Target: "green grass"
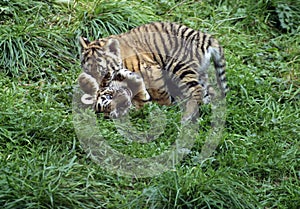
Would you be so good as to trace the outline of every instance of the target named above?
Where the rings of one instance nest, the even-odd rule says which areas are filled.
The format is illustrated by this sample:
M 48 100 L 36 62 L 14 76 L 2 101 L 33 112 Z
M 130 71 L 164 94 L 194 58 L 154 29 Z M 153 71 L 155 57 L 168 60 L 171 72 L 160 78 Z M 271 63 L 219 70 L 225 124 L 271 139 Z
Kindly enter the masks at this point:
M 73 1 L 69 4 L 56 1 L 12 1 L 0 1 L 0 187 L 0 208 L 296 208 L 300 207 L 300 77 L 299 28 L 300 6 L 298 1 L 269 0 L 265 1 L 224 0 L 190 1 L 106 1 L 102 0 L 84 1 Z M 210 110 L 206 107 L 201 108 L 202 119 L 199 123 L 200 130 L 190 153 L 173 169 L 155 177 L 141 178 L 119 176 L 104 169 L 92 160 L 85 151 L 76 134 L 73 122 L 72 105 L 73 88 L 80 71 L 80 51 L 78 38 L 81 34 L 91 39 L 124 32 L 136 26 L 156 20 L 180 22 L 194 28 L 214 34 L 225 48 L 228 82 L 231 90 L 227 98 L 226 111 L 227 117 L 221 140 L 213 154 L 204 161 L 199 161 L 199 156 L 209 130 Z M 158 139 L 145 144 L 128 141 L 118 134 L 110 121 L 98 120 L 109 143 L 117 150 L 132 156 L 142 157 L 155 156 L 170 146 L 178 130 L 173 118 L 179 118 L 175 108 L 160 108 L 167 116 L 165 133 Z M 142 131 L 150 127 L 149 122 L 136 117 L 132 122 L 138 131 Z M 141 117 L 150 114 L 159 106 L 152 105 L 131 116 Z

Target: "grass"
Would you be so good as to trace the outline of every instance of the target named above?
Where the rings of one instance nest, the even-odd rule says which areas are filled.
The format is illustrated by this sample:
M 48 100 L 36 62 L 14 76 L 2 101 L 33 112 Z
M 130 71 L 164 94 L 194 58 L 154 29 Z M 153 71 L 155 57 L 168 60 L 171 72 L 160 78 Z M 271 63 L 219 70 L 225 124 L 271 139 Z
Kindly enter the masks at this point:
M 300 207 L 300 156 L 299 151 L 300 141 L 300 77 L 299 28 L 300 6 L 297 2 L 276 0 L 262 1 L 225 0 L 221 1 L 208 0 L 204 1 L 106 1 L 102 0 L 84 1 L 17 1 L 13 0 L 0 3 L 0 158 L 0 208 L 296 208 Z M 119 176 L 104 169 L 93 161 L 80 143 L 73 124 L 72 103 L 73 88 L 76 84 L 76 79 L 81 71 L 80 66 L 78 36 L 83 35 L 91 39 L 124 32 L 136 26 L 156 20 L 173 21 L 183 23 L 193 28 L 213 33 L 224 46 L 227 63 L 227 76 L 231 91 L 227 98 L 226 111 L 227 117 L 221 140 L 213 154 L 208 159 L 199 162 L 199 156 L 209 129 L 210 111 L 208 107 L 201 107 L 202 118 L 196 141 L 190 152 L 174 169 L 153 177 L 139 178 Z M 138 157 L 156 156 L 171 145 L 178 130 L 172 118 L 178 118 L 176 108 L 163 108 L 153 105 L 141 110 L 144 115 L 151 114 L 157 107 L 167 115 L 166 122 L 167 128 L 162 137 L 145 144 L 127 141 L 118 134 L 110 122 L 98 120 L 110 144 L 117 150 Z M 138 118 L 132 121 L 138 132 L 150 127 L 148 122 Z M 141 117 L 142 113 L 132 113 L 132 116 Z

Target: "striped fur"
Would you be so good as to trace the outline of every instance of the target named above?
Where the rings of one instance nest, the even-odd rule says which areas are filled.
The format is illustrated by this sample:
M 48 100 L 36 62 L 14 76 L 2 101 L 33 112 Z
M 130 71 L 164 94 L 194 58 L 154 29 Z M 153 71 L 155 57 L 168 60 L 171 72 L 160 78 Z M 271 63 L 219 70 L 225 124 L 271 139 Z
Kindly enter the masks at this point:
M 208 80 L 208 75 L 207 70 L 212 58 L 215 69 L 218 84 L 224 97 L 228 91 L 225 74 L 225 61 L 223 49 L 215 39 L 211 35 L 197 31 L 182 25 L 171 23 L 156 22 L 138 27 L 126 33 L 111 36 L 90 42 L 86 38 L 81 38 L 80 41 L 82 48 L 82 61 L 83 75 L 87 74 L 93 77 L 99 85 L 100 89 L 109 86 L 112 80 L 114 73 L 119 69 L 125 68 L 138 74 L 142 77 L 147 90 L 150 95 L 152 100 L 164 105 L 170 105 L 173 99 L 179 98 L 187 100 L 183 119 L 185 121 L 194 117 L 198 110 L 198 105 L 202 103 L 208 103 L 213 92 Z M 81 87 L 87 93 L 84 89 L 84 85 L 79 82 Z

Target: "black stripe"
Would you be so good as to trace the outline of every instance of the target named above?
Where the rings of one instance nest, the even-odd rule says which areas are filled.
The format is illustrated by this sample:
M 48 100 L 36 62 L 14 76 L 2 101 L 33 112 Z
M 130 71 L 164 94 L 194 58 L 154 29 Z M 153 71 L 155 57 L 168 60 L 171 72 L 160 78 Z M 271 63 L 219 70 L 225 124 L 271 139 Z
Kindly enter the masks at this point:
M 175 29 L 173 29 L 172 33 L 174 33 L 170 35 L 170 41 L 172 44 L 171 43 L 170 54 L 171 52 L 173 57 L 178 57 L 178 53 L 179 55 L 182 47 L 182 44 L 180 44 L 180 40 L 181 40 L 183 39 L 179 37 L 177 33 L 176 35 L 173 31 L 175 31 Z M 178 26 L 173 24 L 172 23 L 173 27 Z
M 102 54 L 97 50 L 93 50 L 98 56 L 102 56 Z
M 167 32 L 170 36 L 170 34 L 174 35 L 175 28 L 174 30 L 175 25 L 174 24 L 170 24 L 170 28 Z M 167 27 L 166 26 L 166 28 L 167 28 Z
M 159 93 L 159 95 L 156 99 L 159 101 L 165 101 L 165 99 L 162 99 L 167 96 L 168 97 L 169 97 L 168 93 L 164 91 L 165 92 Z
M 158 86 L 154 88 L 158 90 L 164 89 L 165 89 L 166 85 L 165 82 L 163 85 L 158 87 Z M 166 90 L 162 90 L 164 91 Z
M 205 44 L 205 40 L 207 36 L 206 34 L 203 34 L 203 37 L 201 45 L 201 50 L 203 55 L 204 55 L 206 51 L 205 50 L 205 46 L 204 48 Z
M 198 61 L 200 62 L 198 63 L 202 63 L 202 61 L 203 57 L 202 57 L 200 52 L 198 48 L 196 48 L 196 52 L 195 53 L 197 60 Z
M 220 77 L 224 75 L 225 75 L 225 70 L 224 70 L 220 72 L 218 72 L 218 76 Z
M 199 82 L 195 81 L 189 81 L 191 82 L 187 82 L 186 84 L 189 88 L 199 85 Z
M 128 69 L 128 63 L 126 59 L 123 60 L 124 67 Z
M 97 57 L 96 60 L 97 62 L 101 62 L 102 61 L 101 57 Z
M 186 27 L 180 30 L 181 36 L 182 39 L 185 40 L 185 35 L 184 37 L 185 32 L 189 29 Z M 182 28 L 182 27 L 181 26 L 181 28 Z
M 159 62 L 156 57 L 151 47 L 150 48 L 150 44 L 152 46 L 150 42 L 150 36 L 149 38 L 148 36 L 149 40 L 144 40 L 146 39 L 141 37 L 141 42 L 145 44 L 146 44 L 146 45 L 148 48 L 150 54 L 151 54 L 153 61 L 154 61 L 158 64 L 163 64 L 161 63 L 163 62 L 159 63 Z M 149 26 L 153 25 L 153 23 L 152 23 L 148 25 L 148 27 L 143 27 L 144 31 L 147 32 L 148 35 L 149 33 Z M 144 32 L 138 31 L 142 33 Z
M 172 45 L 175 43 L 172 41 L 173 38 L 171 38 L 175 35 L 173 34 L 174 28 L 174 24 L 166 25 L 168 24 L 163 24 L 164 27 L 163 28 L 167 35 L 167 39 L 171 40 L 169 43 L 170 44 L 170 48 L 174 48 L 176 46 Z M 166 27 L 169 26 L 170 26 L 170 28 Z
M 164 76 L 162 76 L 160 77 L 155 79 L 152 81 L 157 81 L 165 79 L 164 78 Z
M 190 38 L 189 43 L 191 44 L 192 48 L 192 50 L 194 45 L 195 49 L 199 41 L 198 32 L 195 34 L 191 34 L 189 38 Z M 195 31 L 192 32 L 195 33 Z M 196 42 L 195 40 L 196 38 Z
M 169 42 L 172 42 L 173 44 L 172 48 L 170 48 L 170 52 L 172 53 L 172 56 L 178 58 L 179 56 L 180 58 L 183 53 L 183 47 L 189 43 L 185 43 L 186 39 L 184 36 L 184 34 L 189 28 L 183 25 L 177 25 L 173 24 L 171 25 L 175 28 L 173 33 Z M 172 67 L 170 63 L 167 64 L 171 67 Z M 182 57 L 181 60 L 183 60 Z M 173 63 L 172 64 L 173 66 Z M 170 68 L 169 69 L 170 71 Z
M 182 25 L 174 25 L 174 27 L 177 27 L 176 35 L 179 35 L 182 37 L 182 33 L 181 36 L 180 33 L 182 31 L 182 27 L 185 27 Z
M 220 80 L 222 81 L 220 82 L 226 82 L 227 81 L 226 78 L 224 78 Z
M 206 46 L 206 50 L 208 50 L 208 49 L 211 45 L 212 42 L 211 41 L 212 37 L 210 37 L 208 41 L 208 45 Z
M 215 62 L 217 63 L 214 63 L 215 68 L 224 68 L 226 65 L 223 63 Z
M 179 58 L 180 56 L 180 60 L 186 63 L 194 59 L 193 56 L 194 56 L 193 49 L 194 48 L 196 47 L 194 46 L 193 46 L 192 42 L 190 42 L 191 40 L 188 41 L 188 38 L 185 38 L 185 40 L 181 40 L 181 45 L 179 46 L 180 50 L 178 51 L 178 55 L 176 54 Z M 192 33 L 195 31 L 191 31 Z M 190 47 L 188 48 L 185 47 Z
M 160 61 L 159 60 L 159 64 L 163 66 L 163 70 L 165 65 L 165 60 L 163 56 L 162 57 L 161 48 L 156 44 L 158 43 L 154 41 L 153 45 L 154 45 L 156 53 L 154 51 L 154 57 L 156 57 L 156 61 L 158 57 Z
M 177 52 L 179 52 L 181 56 L 178 55 L 179 58 L 180 56 L 180 62 L 177 63 L 174 68 L 173 67 L 173 62 L 172 65 L 169 67 L 172 67 L 173 68 L 172 72 L 174 73 L 172 74 L 177 74 L 175 73 L 179 70 L 182 70 L 188 68 L 189 66 L 186 61 L 188 60 L 191 61 L 192 59 L 192 53 L 188 51 L 185 51 L 181 49 L 181 50 Z
M 131 68 L 130 67 L 129 70 L 131 69 L 132 72 L 134 72 L 135 71 L 134 64 L 131 60 Z
M 173 24 L 162 24 L 164 25 L 163 29 L 166 33 L 167 34 L 166 37 L 167 35 L 166 39 L 168 39 L 163 41 L 167 41 L 169 45 L 169 49 L 175 49 L 173 48 L 177 47 L 177 42 L 172 41 L 175 39 L 175 41 L 177 37 L 175 36 L 174 38 L 174 34 L 175 28 L 174 30 L 175 25 Z
M 154 27 L 157 31 L 160 38 L 161 39 L 156 41 L 156 42 L 160 41 L 161 45 L 162 44 L 164 52 L 163 53 L 164 56 L 166 56 L 166 53 L 168 50 L 165 44 L 165 42 L 162 35 L 164 33 L 158 32 L 160 31 L 158 27 L 156 26 L 158 25 L 154 25 Z M 158 50 L 159 51 L 160 58 L 162 58 L 161 53 L 161 52 L 162 51 Z M 157 45 L 158 44 L 155 44 L 156 48 L 159 49 Z M 165 59 L 160 59 L 163 61 Z
M 164 69 L 164 60 L 160 53 L 159 54 L 159 49 L 157 45 L 155 43 L 156 41 L 154 35 L 150 33 L 152 35 L 150 35 L 154 40 L 154 44 L 150 43 L 150 38 L 149 40 L 145 40 L 145 44 L 146 44 L 150 52 L 151 50 L 152 52 L 153 60 L 157 63 Z M 146 32 L 149 32 L 149 25 L 154 27 L 155 25 L 156 24 L 152 23 L 148 25 L 148 27 L 146 27 L 144 28 Z M 154 53 L 152 49 L 153 45 L 156 51 L 156 54 L 155 51 Z M 160 60 L 157 59 L 159 58 Z M 151 46 L 152 46 L 151 48 L 150 46 Z
M 186 36 L 188 39 L 195 31 L 191 29 L 190 29 L 191 30 Z
M 219 54 L 222 55 L 223 60 L 224 58 L 223 48 L 220 46 L 219 47 Z
M 139 55 L 138 57 L 138 53 L 137 55 L 136 53 L 137 63 L 138 72 L 141 72 L 140 65 L 141 61 Z M 142 73 L 141 74 L 143 79 L 145 78 L 143 76 Z
M 181 70 L 184 65 L 184 64 L 177 63 L 179 64 L 175 65 L 175 66 L 172 71 L 173 74 L 175 75 L 178 70 Z
M 187 75 L 191 74 L 195 74 L 193 75 L 197 74 L 192 70 L 186 70 L 188 71 L 184 71 L 180 74 L 179 78 L 182 79 Z
M 117 60 L 113 59 L 111 60 L 112 62 L 112 66 L 113 64 L 112 68 L 115 70 L 119 70 L 119 62 L 118 64 Z M 115 69 L 116 68 L 118 69 Z

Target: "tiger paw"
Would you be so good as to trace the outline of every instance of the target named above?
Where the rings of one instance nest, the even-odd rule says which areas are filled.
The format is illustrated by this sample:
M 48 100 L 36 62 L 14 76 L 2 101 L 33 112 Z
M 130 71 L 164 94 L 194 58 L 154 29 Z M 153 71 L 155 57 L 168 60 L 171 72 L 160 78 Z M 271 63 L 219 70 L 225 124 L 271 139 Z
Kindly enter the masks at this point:
M 89 105 L 93 104 L 95 101 L 95 96 L 93 96 L 89 94 L 84 94 L 81 98 L 81 102 L 84 104 Z
M 90 75 L 86 73 L 81 73 L 78 78 L 78 82 L 80 86 L 80 87 L 86 94 L 93 95 L 96 93 L 99 88 L 99 86 L 95 78 Z

